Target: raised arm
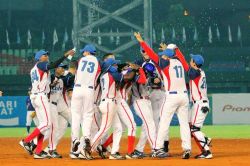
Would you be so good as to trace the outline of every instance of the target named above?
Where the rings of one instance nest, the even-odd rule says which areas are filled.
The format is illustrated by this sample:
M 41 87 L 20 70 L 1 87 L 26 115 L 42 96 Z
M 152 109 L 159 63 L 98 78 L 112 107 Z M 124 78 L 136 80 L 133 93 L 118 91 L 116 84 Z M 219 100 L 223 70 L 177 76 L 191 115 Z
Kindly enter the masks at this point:
M 189 70 L 189 66 L 184 56 L 178 47 L 175 48 L 176 55 L 182 64 L 184 68 L 185 71 L 187 72 Z
M 136 32 L 135 31 L 134 35 L 139 43 L 140 43 L 141 46 L 148 55 L 152 61 L 153 60 L 157 65 L 159 62 L 159 58 L 157 54 L 150 48 L 142 38 L 139 32 L 138 33 Z

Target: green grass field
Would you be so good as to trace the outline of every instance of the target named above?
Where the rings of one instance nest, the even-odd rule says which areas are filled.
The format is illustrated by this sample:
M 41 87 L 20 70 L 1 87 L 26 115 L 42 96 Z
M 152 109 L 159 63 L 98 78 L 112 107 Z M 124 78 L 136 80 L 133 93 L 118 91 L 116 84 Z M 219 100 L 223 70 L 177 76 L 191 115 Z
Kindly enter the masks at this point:
M 250 139 L 250 125 L 210 125 L 208 126 L 204 126 L 202 130 L 206 133 L 207 136 L 214 138 L 223 138 L 228 139 L 239 138 Z M 26 128 L 0 128 L 0 137 L 24 137 L 26 134 Z M 171 126 L 170 131 L 170 136 L 171 138 L 180 136 L 179 131 L 179 127 L 177 126 Z M 69 137 L 70 135 L 70 129 L 68 129 L 66 133 L 66 137 Z M 138 126 L 137 135 L 138 136 L 140 132 L 140 128 Z

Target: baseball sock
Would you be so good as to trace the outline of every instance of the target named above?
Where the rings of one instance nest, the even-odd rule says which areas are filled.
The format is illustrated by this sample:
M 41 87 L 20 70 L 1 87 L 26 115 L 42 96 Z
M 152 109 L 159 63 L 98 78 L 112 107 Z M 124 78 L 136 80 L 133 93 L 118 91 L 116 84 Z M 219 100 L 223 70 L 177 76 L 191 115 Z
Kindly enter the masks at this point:
M 136 136 L 128 136 L 128 154 L 130 154 L 134 151 L 135 137 Z
M 40 133 L 38 137 L 37 147 L 36 150 L 36 154 L 38 154 L 42 151 L 42 147 L 44 136 L 44 135 Z
M 164 141 L 164 151 L 167 152 L 169 151 L 168 145 L 169 147 L 169 141 Z
M 24 139 L 24 142 L 28 143 L 29 142 L 39 135 L 41 133 L 39 129 L 38 128 L 34 128 L 36 129 L 29 135 Z
M 28 135 L 30 132 L 30 126 L 26 126 L 27 130 Z
M 113 144 L 113 132 L 108 138 L 103 145 L 104 148 L 107 148 L 112 142 Z

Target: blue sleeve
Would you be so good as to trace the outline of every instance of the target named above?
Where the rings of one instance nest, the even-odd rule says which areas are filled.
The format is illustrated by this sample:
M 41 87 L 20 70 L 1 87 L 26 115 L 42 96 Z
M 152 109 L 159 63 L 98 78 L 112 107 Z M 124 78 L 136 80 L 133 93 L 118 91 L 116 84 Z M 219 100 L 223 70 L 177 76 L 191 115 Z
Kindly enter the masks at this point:
M 198 70 L 196 70 L 193 68 L 191 66 L 188 72 L 188 75 L 191 80 L 193 80 L 201 75 L 200 71 Z
M 159 67 L 162 69 L 167 68 L 165 67 L 169 66 L 170 62 L 169 60 L 166 60 L 162 58 L 160 58 L 159 61 Z
M 123 75 L 120 73 L 116 72 L 114 73 L 110 73 L 115 81 L 117 82 L 121 82 L 123 79 Z
M 48 71 L 48 62 L 39 62 L 37 65 L 38 68 L 43 71 Z

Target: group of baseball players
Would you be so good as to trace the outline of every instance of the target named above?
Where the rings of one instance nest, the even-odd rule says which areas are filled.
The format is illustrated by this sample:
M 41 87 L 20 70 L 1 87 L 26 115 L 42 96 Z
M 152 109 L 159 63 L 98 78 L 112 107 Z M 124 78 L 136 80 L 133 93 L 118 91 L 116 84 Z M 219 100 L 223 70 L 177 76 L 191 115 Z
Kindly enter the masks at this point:
M 103 56 L 101 60 L 97 60 L 96 49 L 92 44 L 87 44 L 84 48 L 80 50 L 81 57 L 78 62 L 72 61 L 67 65 L 61 63 L 66 59 L 73 56 L 76 50 L 69 50 L 60 58 L 54 62 L 49 62 L 49 52 L 44 50 L 38 51 L 35 55 L 36 64 L 30 71 L 32 87 L 29 98 L 31 104 L 34 108 L 36 116 L 38 121 L 33 132 L 18 143 L 30 154 L 34 154 L 34 159 L 55 158 L 63 158 L 56 150 L 59 142 L 65 133 L 69 123 L 71 127 L 71 140 L 70 157 L 73 159 L 85 159 L 90 160 L 94 159 L 92 156 L 93 152 L 97 152 L 102 159 L 108 158 L 113 160 L 134 159 L 140 159 L 146 156 L 144 153 L 145 144 L 148 142 L 151 148 L 150 157 L 159 158 L 164 158 L 169 157 L 169 133 L 170 123 L 174 114 L 177 114 L 180 126 L 180 132 L 183 152 L 182 159 L 189 159 L 191 155 L 191 137 L 193 137 L 201 152 L 195 158 L 209 159 L 213 157 L 209 147 L 211 142 L 211 138 L 206 137 L 201 130 L 205 119 L 209 111 L 209 102 L 207 96 L 207 89 L 205 73 L 201 68 L 204 63 L 204 58 L 200 55 L 191 55 L 191 60 L 189 65 L 178 47 L 174 44 L 160 44 L 160 52 L 156 54 L 142 38 L 140 34 L 135 32 L 134 35 L 140 44 L 140 49 L 141 57 L 133 62 L 119 62 L 113 53 L 108 53 Z M 134 115 L 131 109 L 133 105 L 135 112 L 142 120 L 141 132 L 138 143 L 135 146 L 136 126 Z M 124 156 L 119 153 L 121 139 L 123 132 L 127 130 L 127 152 Z M 43 143 L 46 139 L 50 144 L 43 150 Z M 185 78 L 186 73 L 189 79 L 188 87 Z M 190 100 L 192 104 L 192 108 L 189 112 Z M 54 74 L 49 73 L 54 68 Z M 31 125 L 27 123 L 27 129 Z

